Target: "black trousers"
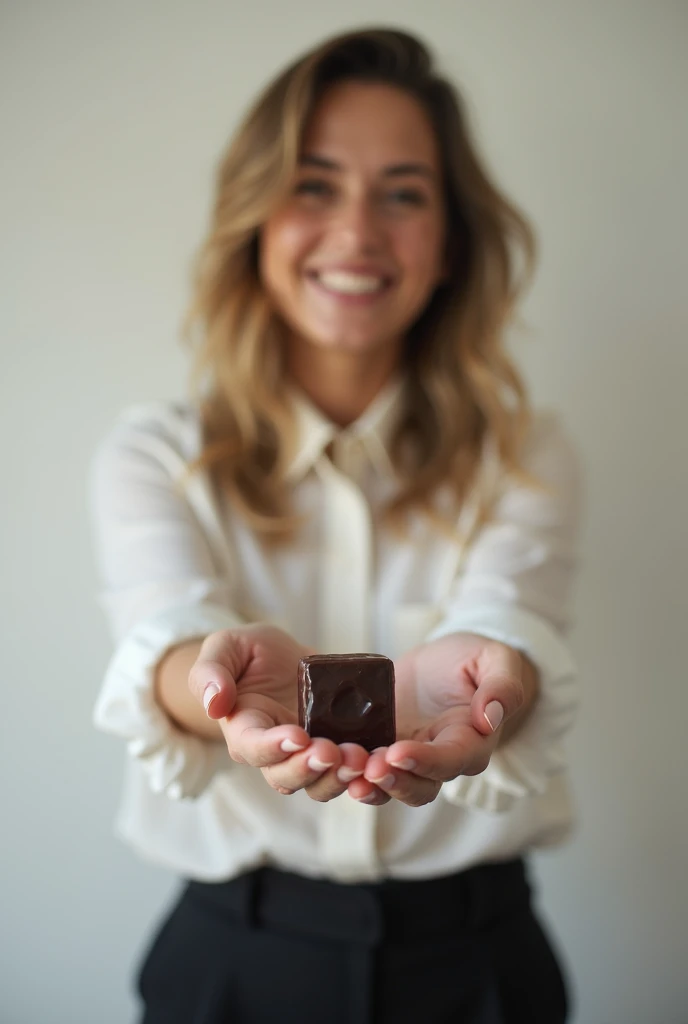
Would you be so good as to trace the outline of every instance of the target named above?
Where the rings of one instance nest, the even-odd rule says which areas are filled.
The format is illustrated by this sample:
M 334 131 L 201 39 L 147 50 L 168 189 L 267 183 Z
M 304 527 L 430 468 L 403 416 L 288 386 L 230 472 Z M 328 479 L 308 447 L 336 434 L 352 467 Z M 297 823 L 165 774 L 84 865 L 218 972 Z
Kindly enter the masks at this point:
M 565 985 L 557 960 L 532 910 L 524 863 L 519 859 L 498 865 L 486 865 L 441 879 L 344 886 L 265 868 L 221 884 L 188 883 L 156 936 L 139 973 L 138 987 L 145 1006 L 142 1024 L 332 1024 L 563 1024 L 567 1015 Z

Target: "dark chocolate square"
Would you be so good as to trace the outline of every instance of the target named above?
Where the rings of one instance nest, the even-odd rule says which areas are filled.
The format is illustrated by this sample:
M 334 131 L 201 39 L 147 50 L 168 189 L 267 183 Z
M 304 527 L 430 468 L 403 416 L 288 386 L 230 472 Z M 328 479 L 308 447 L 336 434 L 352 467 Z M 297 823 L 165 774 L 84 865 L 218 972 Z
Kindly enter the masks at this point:
M 371 751 L 380 746 L 388 746 L 395 741 L 394 665 L 392 661 L 384 656 L 371 654 L 348 654 L 344 655 L 314 655 L 300 661 L 298 673 L 298 699 L 299 723 L 312 737 L 325 737 L 337 743 L 348 742 L 356 743 Z

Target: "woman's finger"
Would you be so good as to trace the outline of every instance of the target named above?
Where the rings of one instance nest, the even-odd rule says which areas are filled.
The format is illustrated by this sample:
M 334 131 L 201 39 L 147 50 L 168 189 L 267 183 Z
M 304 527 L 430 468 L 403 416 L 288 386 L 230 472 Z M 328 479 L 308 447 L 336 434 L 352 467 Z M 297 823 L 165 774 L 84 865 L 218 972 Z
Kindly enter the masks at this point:
M 447 724 L 436 733 L 431 740 L 425 742 L 409 740 L 397 742 L 388 749 L 386 759 L 391 771 L 401 769 L 423 778 L 439 782 L 451 780 L 461 774 L 473 775 L 478 774 L 486 768 L 496 743 L 496 738 L 493 733 L 483 736 L 472 727 L 462 722 Z
M 385 752 L 379 752 L 371 755 L 365 770 L 365 779 L 374 784 L 390 797 L 411 806 L 420 806 L 430 802 L 435 799 L 441 787 L 440 782 L 425 778 L 397 768 L 392 768 L 385 757 Z
M 210 634 L 204 639 L 197 659 L 191 670 L 188 681 L 190 690 L 203 705 L 209 718 L 218 720 L 232 713 L 236 700 L 237 682 L 245 671 L 251 659 L 252 644 L 259 629 L 264 627 L 246 626 L 235 629 L 223 629 Z
M 363 776 L 354 780 L 349 784 L 348 791 L 348 795 L 359 802 L 373 806 L 382 806 L 390 801 L 391 797 L 376 785 L 372 783 Z
M 342 761 L 338 746 L 329 740 L 319 739 L 309 741 L 309 747 L 303 751 L 294 754 L 278 763 L 270 764 L 263 768 L 263 774 L 272 787 L 283 793 L 292 793 L 312 785 L 324 774 L 337 769 Z
M 368 758 L 368 753 L 363 747 L 353 743 L 343 743 L 339 745 L 341 760 L 339 765 L 326 771 L 313 782 L 305 787 L 306 791 L 311 798 L 319 802 L 326 802 L 343 794 L 348 788 L 349 783 L 363 775 Z
M 246 708 L 234 712 L 228 717 L 221 720 L 220 725 L 231 757 L 236 761 L 258 767 L 263 767 L 284 761 L 295 753 L 306 750 L 312 741 L 304 729 L 294 725 L 276 724 L 274 719 L 264 710 L 253 708 Z
M 202 703 L 209 718 L 218 720 L 230 714 L 235 706 L 236 698 L 236 686 L 235 679 L 227 668 L 218 662 L 199 657 L 191 668 L 188 681 L 189 688 L 194 696 Z
M 516 651 L 499 643 L 487 645 L 478 660 L 477 688 L 471 703 L 471 714 L 473 726 L 482 734 L 488 735 L 497 731 L 501 724 L 517 712 L 524 702 L 523 673 L 524 664 L 522 656 Z

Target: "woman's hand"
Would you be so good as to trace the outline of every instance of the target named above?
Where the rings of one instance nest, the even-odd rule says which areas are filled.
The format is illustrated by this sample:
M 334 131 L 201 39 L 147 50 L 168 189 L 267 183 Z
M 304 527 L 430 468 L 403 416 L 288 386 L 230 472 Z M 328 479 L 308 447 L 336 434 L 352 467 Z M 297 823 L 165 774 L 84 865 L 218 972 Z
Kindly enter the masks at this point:
M 477 775 L 485 769 L 496 746 L 504 723 L 536 695 L 536 672 L 520 653 L 505 645 L 473 634 L 456 633 L 417 647 L 395 661 L 397 725 L 397 741 L 388 748 L 380 748 L 369 757 L 363 778 L 353 781 L 349 787 L 350 795 L 367 803 L 380 804 L 393 797 L 414 807 L 435 800 L 443 782 L 461 775 Z
M 189 687 L 198 700 L 203 702 L 209 717 L 218 721 L 233 760 L 261 768 L 269 784 L 281 793 L 290 794 L 303 787 L 315 800 L 326 801 L 345 792 L 350 781 L 362 775 L 368 758 L 367 751 L 354 744 L 336 744 L 324 738 L 311 739 L 297 721 L 297 676 L 299 660 L 315 652 L 276 627 L 258 624 L 216 632 L 207 637 L 189 675 Z

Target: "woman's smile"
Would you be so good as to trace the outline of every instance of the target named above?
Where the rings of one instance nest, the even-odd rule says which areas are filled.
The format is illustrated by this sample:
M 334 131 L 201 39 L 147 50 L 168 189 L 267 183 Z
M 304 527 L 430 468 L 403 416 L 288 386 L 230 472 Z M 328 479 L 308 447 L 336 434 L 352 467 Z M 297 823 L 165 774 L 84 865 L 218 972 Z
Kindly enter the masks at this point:
M 371 270 L 355 270 L 342 267 L 334 267 L 321 270 L 314 270 L 306 273 L 306 281 L 315 286 L 319 294 L 341 304 L 344 308 L 355 307 L 372 307 L 388 294 L 393 285 L 393 280 L 390 276 Z

